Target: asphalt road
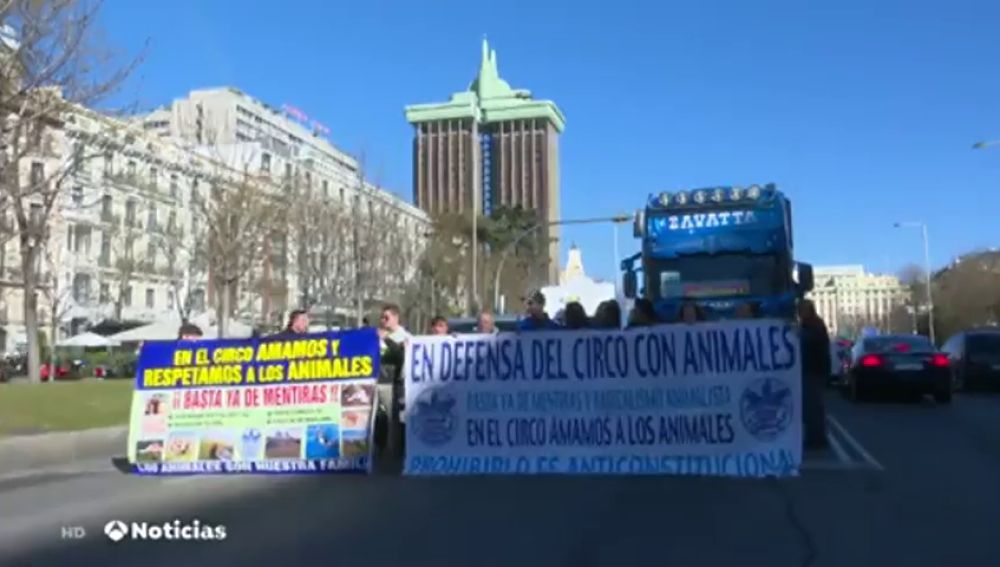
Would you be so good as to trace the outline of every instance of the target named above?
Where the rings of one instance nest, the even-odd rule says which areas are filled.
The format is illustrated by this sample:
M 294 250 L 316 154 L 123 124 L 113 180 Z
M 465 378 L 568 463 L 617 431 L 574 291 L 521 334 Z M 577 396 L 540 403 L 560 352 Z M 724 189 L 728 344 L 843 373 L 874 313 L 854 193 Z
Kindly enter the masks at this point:
M 325 564 L 397 566 L 626 565 L 632 562 L 651 565 L 875 566 L 1000 566 L 1000 397 L 958 397 L 950 407 L 931 403 L 883 402 L 854 406 L 832 393 L 828 399 L 833 447 L 827 454 L 810 455 L 801 478 L 777 481 L 693 478 L 476 478 L 318 477 L 137 478 L 110 471 L 106 463 L 96 462 L 75 471 L 0 481 L 0 565 L 65 565 L 92 560 L 103 565 L 223 565 L 321 559 Z M 227 526 L 227 538 L 221 542 L 109 542 L 102 529 L 111 519 L 164 522 L 177 518 Z M 83 526 L 87 534 L 82 540 L 61 539 L 62 526 Z

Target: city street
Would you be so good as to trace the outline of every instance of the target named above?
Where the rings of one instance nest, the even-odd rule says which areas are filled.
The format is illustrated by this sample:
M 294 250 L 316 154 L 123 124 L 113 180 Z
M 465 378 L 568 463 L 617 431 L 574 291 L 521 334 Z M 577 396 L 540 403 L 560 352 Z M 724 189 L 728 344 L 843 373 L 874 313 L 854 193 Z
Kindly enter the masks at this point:
M 336 565 L 626 565 L 630 563 L 665 565 L 983 566 L 1000 564 L 1000 544 L 995 535 L 1000 505 L 1000 396 L 958 396 L 952 406 L 905 402 L 881 402 L 853 405 L 831 392 L 827 398 L 834 444 L 829 456 L 810 456 L 801 478 L 779 482 L 691 478 L 463 478 L 407 479 L 388 476 L 301 478 L 134 478 L 109 470 L 105 463 L 93 463 L 79 471 L 0 481 L 0 565 L 59 565 L 95 560 L 104 565 L 239 564 L 322 559 Z M 109 542 L 102 530 L 107 520 L 167 521 L 177 517 L 226 526 L 228 535 L 224 542 Z M 61 540 L 60 527 L 77 525 L 88 530 L 80 541 Z

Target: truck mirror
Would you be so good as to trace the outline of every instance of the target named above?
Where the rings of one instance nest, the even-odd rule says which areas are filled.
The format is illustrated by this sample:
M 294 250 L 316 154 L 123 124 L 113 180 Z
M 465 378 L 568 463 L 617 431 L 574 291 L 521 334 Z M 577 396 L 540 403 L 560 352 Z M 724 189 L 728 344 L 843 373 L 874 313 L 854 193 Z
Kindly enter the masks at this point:
M 813 290 L 814 286 L 814 276 L 812 264 L 802 263 L 797 263 L 797 276 L 799 291 L 804 294 Z
M 636 272 L 632 271 L 626 271 L 623 277 L 624 294 L 626 298 L 633 299 L 637 296 L 637 287 L 638 286 Z
M 641 210 L 638 210 L 635 215 L 633 221 L 633 236 L 636 238 L 645 238 L 645 211 Z

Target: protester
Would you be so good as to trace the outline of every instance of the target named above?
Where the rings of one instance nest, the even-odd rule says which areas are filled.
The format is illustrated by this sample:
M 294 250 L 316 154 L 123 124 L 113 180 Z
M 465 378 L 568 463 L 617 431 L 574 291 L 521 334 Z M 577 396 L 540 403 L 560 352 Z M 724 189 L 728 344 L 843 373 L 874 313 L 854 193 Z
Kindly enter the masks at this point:
M 687 301 L 680 307 L 679 316 L 680 321 L 686 324 L 693 324 L 706 320 L 705 313 L 699 305 L 691 301 Z
M 564 315 L 564 324 L 567 329 L 583 329 L 590 326 L 590 322 L 583 306 L 579 302 L 573 301 L 566 304 Z
M 198 326 L 191 323 L 185 323 L 180 326 L 178 333 L 178 340 L 187 341 L 195 341 L 200 340 L 204 337 L 202 331 Z
M 560 327 L 557 323 L 551 320 L 545 310 L 545 296 L 539 291 L 535 291 L 526 299 L 526 316 L 518 322 L 518 331 L 535 331 L 559 329 Z
M 751 302 L 742 303 L 735 309 L 735 318 L 740 319 L 754 319 L 758 317 L 760 309 L 759 307 L 759 303 L 751 301 Z
M 375 435 L 375 444 L 380 450 L 389 447 L 398 446 L 400 436 L 397 432 L 389 445 L 389 425 L 396 407 L 397 397 L 402 393 L 402 381 L 401 376 L 405 355 L 405 344 L 411 337 L 410 333 L 404 328 L 400 321 L 400 308 L 394 304 L 385 304 L 382 308 L 378 333 L 380 340 L 380 370 L 376 388 L 378 405 L 376 414 Z
M 400 345 L 405 341 L 411 337 L 410 333 L 400 324 L 400 308 L 394 304 L 385 304 L 382 309 L 380 320 L 379 335 L 383 340 L 388 340 Z
M 608 329 L 621 329 L 621 307 L 617 300 L 607 300 L 598 305 L 592 324 L 595 328 Z
M 307 334 L 309 330 L 309 318 L 308 314 L 305 310 L 297 309 L 290 313 L 287 325 L 282 334 Z
M 635 301 L 633 308 L 630 313 L 627 328 L 637 328 L 655 325 L 658 321 L 653 304 L 649 299 L 644 298 L 640 298 Z
M 447 321 L 444 317 L 436 316 L 430 321 L 429 328 L 429 334 L 441 336 L 441 335 L 449 335 L 449 326 Z
M 820 318 L 812 301 L 808 300 L 801 300 L 798 306 L 801 334 L 803 409 L 804 442 L 807 449 L 821 449 L 827 446 L 823 389 L 832 371 L 829 351 L 830 339 L 825 322 Z
M 485 334 L 497 334 L 498 330 L 495 324 L 494 315 L 490 312 L 484 311 L 479 314 L 477 325 L 477 332 Z

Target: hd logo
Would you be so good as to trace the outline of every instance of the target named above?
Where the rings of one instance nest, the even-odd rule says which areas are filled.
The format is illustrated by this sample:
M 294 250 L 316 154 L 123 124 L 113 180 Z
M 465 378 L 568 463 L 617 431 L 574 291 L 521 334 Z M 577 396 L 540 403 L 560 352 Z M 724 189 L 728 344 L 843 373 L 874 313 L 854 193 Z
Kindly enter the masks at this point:
M 104 532 L 112 542 L 117 543 L 126 539 L 155 541 L 159 540 L 174 541 L 220 541 L 226 539 L 227 535 L 225 526 L 214 526 L 202 523 L 196 519 L 190 522 L 182 522 L 180 519 L 160 524 L 144 522 L 132 522 L 128 524 L 118 520 L 112 520 L 105 525 Z

